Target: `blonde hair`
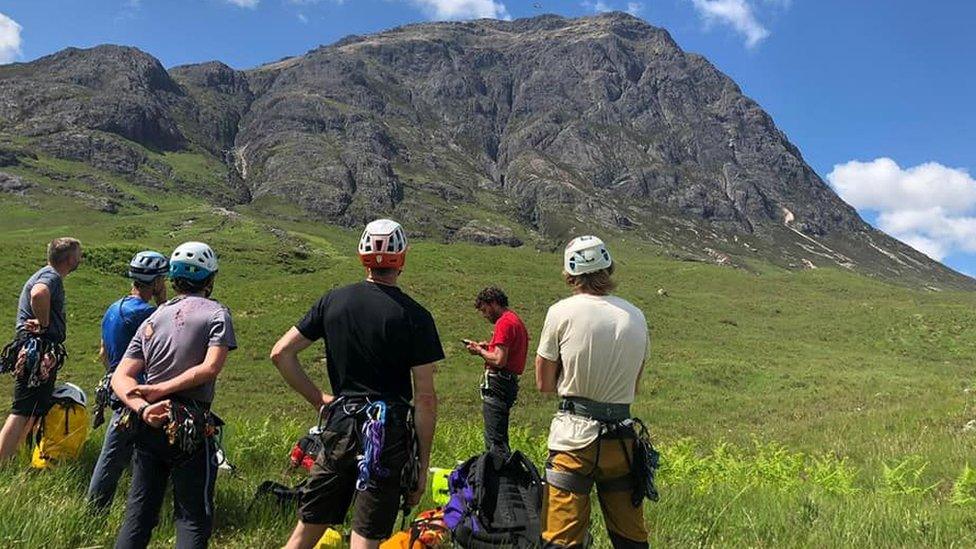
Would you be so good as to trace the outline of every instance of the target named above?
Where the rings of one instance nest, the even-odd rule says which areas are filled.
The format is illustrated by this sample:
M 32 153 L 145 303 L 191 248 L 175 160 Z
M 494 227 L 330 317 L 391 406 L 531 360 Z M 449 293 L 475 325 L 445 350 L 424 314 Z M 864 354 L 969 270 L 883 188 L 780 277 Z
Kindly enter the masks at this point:
M 51 241 L 48 246 L 47 251 L 48 262 L 52 265 L 58 265 L 62 264 L 67 260 L 75 253 L 80 253 L 81 247 L 81 242 L 74 238 L 66 237 L 58 238 Z
M 563 274 L 565 282 L 579 292 L 594 295 L 609 295 L 617 286 L 616 282 L 611 278 L 614 271 L 614 265 L 610 265 L 609 267 L 590 273 L 578 275 L 572 275 L 564 271 Z

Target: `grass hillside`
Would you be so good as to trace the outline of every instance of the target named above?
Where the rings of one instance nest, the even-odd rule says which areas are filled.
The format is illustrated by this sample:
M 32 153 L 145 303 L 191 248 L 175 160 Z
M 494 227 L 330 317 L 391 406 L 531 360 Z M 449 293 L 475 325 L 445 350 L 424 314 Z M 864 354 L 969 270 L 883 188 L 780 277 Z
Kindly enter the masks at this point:
M 650 325 L 653 351 L 635 410 L 648 423 L 665 458 L 659 503 L 646 506 L 653 546 L 972 546 L 976 541 L 976 433 L 962 429 L 976 413 L 970 392 L 976 344 L 976 294 L 923 293 L 828 269 L 794 273 L 759 264 L 753 273 L 698 263 L 677 262 L 634 242 L 613 241 L 621 295 L 645 310 Z M 216 547 L 272 547 L 284 542 L 295 517 L 261 505 L 247 510 L 255 487 L 265 478 L 294 483 L 298 475 L 286 472 L 287 453 L 297 436 L 314 421 L 314 411 L 289 390 L 266 357 L 275 339 L 302 316 L 319 294 L 363 276 L 354 254 L 358 233 L 299 220 L 266 217 L 256 209 L 218 210 L 177 193 L 125 187 L 134 198 L 115 214 L 96 212 L 67 194 L 0 195 L 0 302 L 9 326 L 22 283 L 43 261 L 45 243 L 55 236 L 78 236 L 85 244 L 86 263 L 67 280 L 70 358 L 60 378 L 92 390 L 102 371 L 97 359 L 100 318 L 106 306 L 128 290 L 123 264 L 138 249 L 170 250 L 184 240 L 202 240 L 212 245 L 222 259 L 214 297 L 231 307 L 240 345 L 220 377 L 215 408 L 231 425 L 224 445 L 240 474 L 219 479 Z M 490 328 L 471 306 L 474 294 L 486 284 L 502 285 L 536 341 L 547 306 L 567 294 L 560 278 L 560 257 L 529 248 L 507 249 L 414 241 L 401 286 L 433 311 L 447 355 L 437 374 L 441 408 L 433 464 L 446 467 L 476 452 L 480 445 L 479 365 L 457 342 L 463 337 L 488 337 Z M 28 470 L 25 458 L 0 471 L 0 545 L 7 547 L 110 547 L 119 524 L 127 479 L 107 521 L 85 516 L 82 497 L 104 433 L 94 432 L 79 463 L 43 473 Z M 543 464 L 545 431 L 556 401 L 535 392 L 529 368 L 513 418 L 516 444 Z M 79 164 L 45 162 L 46 173 L 67 173 L 67 184 L 49 176 L 51 185 L 70 185 Z M 303 355 L 314 378 L 326 384 L 320 346 Z M 173 545 L 168 505 L 154 541 L 160 547 Z M 197 174 L 210 168 L 180 157 L 181 168 Z M 7 170 L 43 182 L 30 166 Z M 11 379 L 1 379 L 0 397 L 10 399 Z M 598 546 L 608 545 L 596 526 Z M 155 203 L 158 212 L 137 204 Z

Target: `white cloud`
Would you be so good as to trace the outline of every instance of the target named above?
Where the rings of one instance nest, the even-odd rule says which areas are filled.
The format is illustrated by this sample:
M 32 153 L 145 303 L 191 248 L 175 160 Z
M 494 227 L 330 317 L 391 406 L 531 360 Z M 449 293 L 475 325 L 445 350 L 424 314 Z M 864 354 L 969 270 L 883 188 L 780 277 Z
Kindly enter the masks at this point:
M 613 7 L 606 3 L 601 0 L 592 1 L 584 0 L 581 4 L 581 6 L 589 10 L 600 13 L 606 12 L 613 11 Z
M 13 62 L 21 53 L 21 34 L 22 26 L 12 19 L 0 12 L 0 64 Z
M 507 19 L 511 18 L 504 4 L 493 0 L 410 0 L 413 4 L 419 7 L 429 17 L 436 19 L 451 20 L 484 18 Z
M 856 208 L 878 212 L 878 227 L 934 259 L 939 260 L 956 251 L 976 254 L 976 181 L 965 169 L 951 168 L 932 162 L 904 169 L 889 158 L 879 158 L 869 162 L 853 161 L 835 166 L 826 179 L 843 199 Z
M 903 210 L 891 212 L 882 212 L 877 219 L 879 228 L 932 257 L 938 260 L 955 251 L 961 251 L 967 253 L 976 253 L 976 216 L 953 214 L 939 207 L 917 210 Z
M 745 37 L 747 47 L 752 48 L 769 36 L 770 32 L 757 20 L 753 7 L 745 0 L 691 0 L 695 8 L 708 26 L 719 23 L 728 25 Z
M 602 0 L 584 0 L 579 4 L 586 9 L 598 13 L 603 13 L 618 10 L 613 5 Z M 644 9 L 644 4 L 641 2 L 632 1 L 626 3 L 626 7 L 625 11 L 630 14 L 636 16 Z
M 976 181 L 965 170 L 950 168 L 934 162 L 925 163 L 911 168 L 903 169 L 890 158 L 879 158 L 870 162 L 853 161 L 835 166 L 827 178 L 843 199 L 857 208 L 865 208 L 878 211 L 891 211 L 905 209 L 922 210 L 935 207 L 940 207 L 950 212 L 966 212 L 976 206 Z
M 904 243 L 918 251 L 937 261 L 941 261 L 948 253 L 947 246 L 943 243 L 933 239 L 917 234 L 911 234 L 904 235 L 900 238 Z
M 242 8 L 255 9 L 261 0 L 224 0 L 228 3 Z

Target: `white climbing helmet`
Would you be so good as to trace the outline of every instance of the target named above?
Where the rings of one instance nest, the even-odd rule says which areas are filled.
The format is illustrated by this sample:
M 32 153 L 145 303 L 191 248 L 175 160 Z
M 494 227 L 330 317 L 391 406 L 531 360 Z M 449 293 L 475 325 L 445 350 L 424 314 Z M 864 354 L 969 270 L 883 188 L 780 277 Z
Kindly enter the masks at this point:
M 63 399 L 68 399 L 82 406 L 87 406 L 87 397 L 84 391 L 77 385 L 69 382 L 56 384 L 52 394 L 52 399 L 56 400 Z
M 370 268 L 402 268 L 404 264 L 408 245 L 405 233 L 401 225 L 395 221 L 387 219 L 379 219 L 371 222 L 366 226 L 358 246 L 358 253 L 363 266 Z
M 587 235 L 578 237 L 569 242 L 564 253 L 564 268 L 567 273 L 574 276 L 590 273 L 608 268 L 612 265 L 612 259 L 603 241 L 599 237 Z
M 195 281 L 203 281 L 212 274 L 218 272 L 218 262 L 217 255 L 207 244 L 199 242 L 185 242 L 177 247 L 172 253 L 170 261 L 170 278 L 184 278 Z

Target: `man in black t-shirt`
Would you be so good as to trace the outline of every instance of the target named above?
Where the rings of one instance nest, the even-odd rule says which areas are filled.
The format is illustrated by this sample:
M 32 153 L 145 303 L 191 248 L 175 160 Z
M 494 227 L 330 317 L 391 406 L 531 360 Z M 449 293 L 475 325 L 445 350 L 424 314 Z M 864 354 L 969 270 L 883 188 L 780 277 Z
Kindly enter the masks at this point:
M 431 313 L 395 286 L 406 257 L 407 243 L 402 227 L 392 220 L 376 220 L 367 225 L 359 245 L 359 256 L 367 271 L 366 281 L 332 290 L 320 299 L 297 325 L 289 330 L 276 344 L 270 356 L 287 383 L 317 409 L 328 407 L 328 420 L 322 435 L 323 448 L 300 495 L 299 521 L 286 547 L 292 548 L 312 548 L 329 526 L 342 523 L 355 495 L 356 505 L 352 525 L 351 548 L 374 548 L 391 534 L 403 494 L 405 507 L 417 504 L 424 490 L 436 418 L 436 399 L 433 380 L 434 363 L 445 358 Z M 304 373 L 297 354 L 321 338 L 325 342 L 328 373 L 334 396 L 320 390 Z

